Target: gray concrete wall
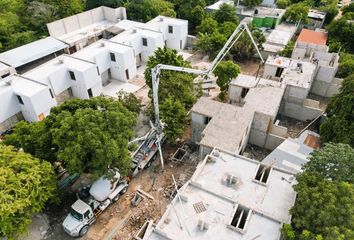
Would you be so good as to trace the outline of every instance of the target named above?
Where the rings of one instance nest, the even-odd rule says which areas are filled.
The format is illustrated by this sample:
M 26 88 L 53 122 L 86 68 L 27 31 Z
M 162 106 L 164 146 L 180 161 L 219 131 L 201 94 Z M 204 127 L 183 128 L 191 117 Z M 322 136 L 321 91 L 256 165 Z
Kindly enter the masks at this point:
M 288 117 L 290 117 L 301 121 L 312 120 L 322 113 L 321 109 L 312 107 L 310 106 L 294 104 L 295 103 L 284 102 L 284 107 L 282 113 L 283 114 Z
M 337 78 L 333 78 L 331 82 L 329 83 L 315 80 L 312 85 L 311 92 L 312 93 L 319 96 L 330 97 L 331 97 L 335 94 L 339 93 L 339 90 L 341 86 L 343 79 Z
M 229 100 L 232 102 L 240 102 L 241 99 L 242 87 L 230 84 L 229 87 Z
M 195 143 L 199 143 L 201 140 L 201 135 L 206 126 L 206 124 L 204 124 L 204 121 L 206 116 L 193 112 L 190 113 L 191 121 L 191 126 L 192 132 L 191 141 Z
M 321 81 L 329 83 L 332 81 L 336 73 L 338 68 L 337 67 L 325 66 L 318 66 L 318 70 L 316 75 L 315 76 L 315 81 Z
M 309 91 L 309 89 L 303 88 L 301 88 L 297 86 L 287 85 L 283 98 L 286 102 L 289 102 L 297 104 L 302 104 L 302 103 L 307 96 Z

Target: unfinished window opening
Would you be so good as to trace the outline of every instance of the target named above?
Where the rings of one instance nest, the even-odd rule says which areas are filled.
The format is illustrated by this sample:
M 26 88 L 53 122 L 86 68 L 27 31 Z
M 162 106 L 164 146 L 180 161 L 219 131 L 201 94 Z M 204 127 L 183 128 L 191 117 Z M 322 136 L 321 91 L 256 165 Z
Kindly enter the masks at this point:
M 11 73 L 7 73 L 1 76 L 0 77 L 1 78 L 5 78 L 11 75 L 9 74 Z
M 168 26 L 168 33 L 172 34 L 173 32 L 173 26 Z
M 88 90 L 88 94 L 90 98 L 93 97 L 92 89 L 90 87 Z
M 275 77 L 280 77 L 282 75 L 284 68 L 278 67 L 276 71 Z
M 114 53 L 110 53 L 110 58 L 112 62 L 116 62 L 115 54 Z
M 257 171 L 255 178 L 255 180 L 263 183 L 267 183 L 272 168 L 269 166 L 262 164 L 260 164 Z
M 238 204 L 235 210 L 234 209 L 234 214 L 231 221 L 230 225 L 240 230 L 244 230 L 246 229 L 248 220 L 251 213 L 251 210 L 243 206 L 239 205 Z
M 142 42 L 143 46 L 147 46 L 148 44 L 147 43 L 147 39 L 146 38 L 142 38 Z
M 204 124 L 208 124 L 210 122 L 211 118 L 212 117 L 204 117 Z
M 52 91 L 49 87 L 49 91 L 52 98 L 54 98 L 54 96 Z
M 129 80 L 129 72 L 127 68 L 125 71 L 126 79 Z
M 21 96 L 17 95 L 16 96 L 20 104 L 24 105 L 24 103 Z
M 249 89 L 247 88 L 242 88 L 241 97 L 244 98 L 245 98 L 245 97 L 249 91 Z
M 69 71 L 69 73 L 71 80 L 74 80 L 75 82 L 76 79 L 75 75 L 73 71 Z

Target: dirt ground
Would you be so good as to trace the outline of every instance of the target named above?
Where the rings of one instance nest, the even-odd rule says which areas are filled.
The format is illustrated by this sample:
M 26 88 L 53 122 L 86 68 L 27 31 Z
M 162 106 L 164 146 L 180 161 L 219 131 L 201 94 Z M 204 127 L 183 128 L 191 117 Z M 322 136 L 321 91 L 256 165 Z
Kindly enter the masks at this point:
M 154 162 L 150 168 L 140 173 L 137 178 L 134 178 L 130 183 L 128 191 L 114 204 L 107 209 L 90 228 L 89 232 L 81 239 L 88 240 L 94 240 L 98 239 L 107 240 L 113 239 L 120 240 L 131 239 L 136 235 L 137 231 L 141 228 L 145 221 L 151 219 L 157 222 L 164 212 L 168 204 L 172 198 L 171 193 L 173 189 L 172 173 L 177 181 L 178 187 L 181 187 L 192 175 L 196 167 L 197 161 L 193 162 L 189 161 L 182 163 L 167 160 L 174 153 L 177 148 L 176 146 L 164 146 L 165 169 L 162 172 L 159 158 Z M 131 200 L 134 196 L 137 189 L 140 189 L 153 196 L 154 200 L 149 199 L 147 197 L 140 202 L 136 208 L 131 205 Z

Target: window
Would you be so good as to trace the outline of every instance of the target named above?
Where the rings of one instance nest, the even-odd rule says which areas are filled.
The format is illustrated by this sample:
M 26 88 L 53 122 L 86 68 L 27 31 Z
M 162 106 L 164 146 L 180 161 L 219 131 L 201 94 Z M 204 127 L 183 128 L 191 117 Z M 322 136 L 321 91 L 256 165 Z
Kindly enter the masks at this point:
M 71 80 L 76 80 L 76 78 L 74 72 L 70 71 L 69 72 Z
M 285 68 L 282 68 L 278 67 L 276 71 L 275 77 L 280 77 L 284 69 Z
M 92 89 L 90 87 L 88 90 L 88 94 L 90 98 L 93 97 Z
M 239 230 L 243 231 L 246 229 L 249 217 L 250 217 L 252 211 L 249 209 L 243 206 L 239 205 L 237 205 L 233 212 L 233 216 L 230 225 L 237 230 Z
M 98 76 L 100 75 L 100 72 L 98 67 L 96 67 Z
M 49 91 L 52 98 L 54 98 L 54 96 L 52 91 L 49 87 Z
M 270 176 L 271 170 L 272 168 L 269 166 L 262 164 L 260 164 L 257 171 L 255 178 L 255 180 L 260 182 L 263 183 L 267 183 L 268 178 L 269 180 L 269 174 Z
M 11 73 L 7 73 L 1 76 L 0 77 L 0 78 L 4 78 L 9 76 L 10 74 Z
M 204 124 L 208 124 L 210 122 L 211 118 L 212 117 L 204 117 Z
M 168 26 L 168 33 L 172 34 L 173 32 L 173 26 Z
M 20 104 L 24 105 L 24 103 L 21 96 L 17 95 L 16 96 Z
M 110 53 L 110 57 L 111 61 L 116 62 L 115 54 L 114 53 Z
M 249 90 L 248 88 L 242 88 L 241 97 L 244 98 L 245 98 L 245 97 L 247 94 Z
M 128 69 L 125 70 L 126 78 L 128 81 L 129 79 L 129 73 Z
M 84 214 L 84 218 L 87 219 L 89 219 L 89 215 L 90 211 L 88 209 Z
M 180 49 L 182 49 L 182 40 L 180 40 Z
M 142 42 L 143 46 L 147 46 L 148 44 L 147 43 L 147 39 L 146 38 L 142 38 Z

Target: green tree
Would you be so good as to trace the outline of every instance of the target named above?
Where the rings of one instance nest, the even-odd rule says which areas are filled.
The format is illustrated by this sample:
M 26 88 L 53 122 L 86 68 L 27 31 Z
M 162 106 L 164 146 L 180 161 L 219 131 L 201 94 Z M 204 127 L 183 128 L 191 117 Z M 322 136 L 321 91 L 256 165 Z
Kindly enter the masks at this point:
M 215 11 L 213 16 L 216 21 L 221 24 L 227 21 L 233 22 L 234 23 L 238 25 L 239 24 L 239 20 L 237 16 L 236 15 L 236 9 L 235 7 L 225 3 L 220 6 L 220 8 L 216 11 Z
M 302 2 L 299 3 L 293 4 L 288 7 L 283 17 L 289 21 L 296 23 L 299 21 L 300 21 L 303 23 L 307 23 L 307 17 L 309 9 L 309 6 Z
M 283 50 L 281 50 L 278 54 L 281 56 L 288 57 L 290 58 L 292 54 L 295 44 L 295 42 L 291 40 L 291 41 L 288 42 L 286 46 L 285 46 Z
M 160 74 L 159 91 L 159 101 L 162 102 L 166 99 L 169 98 L 180 101 L 186 109 L 191 108 L 194 103 L 196 99 L 194 94 L 194 90 L 193 75 L 185 73 L 170 71 L 163 70 Z M 147 85 L 152 89 L 151 74 L 151 69 L 158 64 L 165 64 L 169 65 L 187 67 L 191 67 L 190 63 L 184 60 L 181 55 L 178 55 L 176 50 L 172 49 L 164 48 L 158 48 L 153 56 L 150 56 L 147 63 L 147 67 L 144 73 Z M 150 94 L 151 97 L 151 91 Z
M 183 136 L 184 131 L 186 124 L 186 119 L 187 113 L 182 103 L 171 98 L 168 98 L 164 100 L 160 106 L 161 113 L 161 117 L 162 121 L 166 124 L 164 131 L 167 137 L 173 142 L 178 138 L 184 137 Z
M 237 59 L 242 60 L 249 59 L 256 54 L 256 49 L 253 44 L 248 34 L 247 33 L 243 33 L 235 44 L 231 50 L 231 52 Z M 265 42 L 265 38 L 262 32 L 258 28 L 252 27 L 250 25 L 250 30 L 259 50 L 263 49 L 263 43 Z
M 333 21 L 328 25 L 326 29 L 327 29 L 329 35 L 329 39 L 334 40 L 336 40 L 342 43 L 342 51 L 344 50 L 343 49 L 349 52 L 354 52 L 354 41 L 350 40 L 354 38 L 354 23 L 349 21 L 346 19 L 342 17 L 342 18 Z
M 234 22 L 231 22 L 227 21 L 227 22 L 222 23 L 219 27 L 218 29 L 220 33 L 223 33 L 228 39 L 231 35 L 235 30 L 237 26 Z
M 119 91 L 117 95 L 119 100 L 123 105 L 125 107 L 131 112 L 138 114 L 140 113 L 142 105 L 141 102 L 141 100 L 136 97 L 133 93 L 127 93 L 122 90 L 120 91 Z
M 260 5 L 262 2 L 262 0 L 243 0 L 242 3 L 246 6 L 250 7 L 254 7 Z
M 332 3 L 319 7 L 319 10 L 326 12 L 325 23 L 325 24 L 329 24 L 335 17 L 338 13 L 338 9 L 336 3 L 336 1 L 333 1 Z
M 37 123 L 22 123 L 15 127 L 15 131 L 5 139 L 5 143 L 21 147 L 27 152 L 41 158 L 52 162 L 57 161 L 61 161 L 66 169 L 70 172 L 84 173 L 92 173 L 95 178 L 106 173 L 108 167 L 117 167 L 124 176 L 130 172 L 131 161 L 127 147 L 128 141 L 133 137 L 134 133 L 133 129 L 136 123 L 136 114 L 131 112 L 119 101 L 101 97 L 84 100 L 78 99 L 68 100 L 59 106 L 52 109 L 50 115 L 41 122 Z
M 229 86 L 229 84 L 233 78 L 236 78 L 240 72 L 240 67 L 236 64 L 229 60 L 230 61 L 226 61 L 220 62 L 220 63 L 215 69 L 213 73 L 217 78 L 216 84 L 220 87 L 220 92 L 219 97 L 222 101 L 224 100 L 228 90 Z
M 218 32 L 218 31 L 211 34 L 198 34 L 198 39 L 196 44 L 196 48 L 200 50 L 205 54 L 209 55 L 209 56 L 212 60 L 222 48 L 226 42 L 228 38 L 223 34 Z
M 31 221 L 32 214 L 39 212 L 43 209 L 46 202 L 54 197 L 56 190 L 56 180 L 53 167 L 48 162 L 39 160 L 24 152 L 15 150 L 13 146 L 5 146 L 0 144 L 0 237 L 6 237 L 11 240 L 20 233 L 24 232 Z
M 343 80 L 342 86 L 340 90 L 340 93 L 332 97 L 328 105 L 326 110 L 327 114 L 327 119 L 320 127 L 321 141 L 326 142 L 345 143 L 350 145 L 354 147 L 354 87 L 354 73 Z
M 218 29 L 218 22 L 211 17 L 208 16 L 203 19 L 201 23 L 196 29 L 198 33 L 209 34 L 211 34 L 217 31 Z
M 131 0 L 124 5 L 128 14 L 129 19 L 142 22 L 146 22 L 154 18 L 159 15 L 163 15 L 167 14 L 169 16 L 174 15 L 172 16 L 176 16 L 174 11 L 173 10 L 173 3 L 162 0 Z
M 348 13 L 354 12 L 354 2 L 351 2 L 350 4 L 343 7 L 342 9 L 342 13 L 344 16 L 347 12 Z
M 354 165 L 354 149 L 349 146 L 350 145 L 339 143 L 336 144 L 332 143 L 327 143 L 324 147 L 311 153 L 310 161 L 306 163 L 303 167 L 306 172 L 313 172 L 317 173 L 323 177 L 330 180 L 335 181 L 343 181 L 347 182 L 352 183 L 354 182 L 354 171 L 353 173 Z
M 294 188 L 297 193 L 296 203 L 290 211 L 293 216 L 292 221 L 292 225 L 295 231 L 300 235 L 298 239 L 353 239 L 354 235 L 354 187 L 352 184 L 344 182 L 334 182 L 324 179 L 316 174 L 306 172 L 297 177 L 298 183 Z M 333 236 L 344 236 L 341 238 L 330 238 Z
M 61 17 L 61 18 L 69 16 L 74 15 L 83 11 L 84 9 L 84 1 L 82 0 L 49 0 L 49 1 L 55 8 L 58 13 L 59 17 Z
M 85 7 L 87 10 L 102 6 L 106 6 L 108 7 L 115 8 L 119 6 L 123 6 L 125 4 L 129 2 L 129 0 L 86 0 Z
M 31 14 L 27 16 L 23 16 L 24 19 L 28 25 L 29 29 L 32 29 L 35 33 L 36 31 L 36 37 L 39 36 L 39 37 L 48 35 L 48 31 L 46 25 L 46 24 L 51 22 L 53 21 L 58 17 L 56 11 L 55 7 L 53 5 L 43 2 L 35 1 L 31 1 L 28 5 L 26 11 L 31 13 Z
M 179 18 L 188 20 L 189 24 L 189 29 L 193 32 L 196 26 L 198 26 L 201 22 L 204 17 L 205 17 L 205 13 L 204 9 L 206 6 L 206 4 L 204 0 L 170 0 L 173 2 L 178 19 Z
M 346 58 L 340 59 L 339 65 L 338 67 L 337 76 L 341 78 L 345 78 L 354 73 L 354 55 L 350 55 L 353 57 L 349 58 Z
M 276 2 L 276 6 L 281 9 L 286 9 L 289 5 L 289 3 L 290 5 L 289 0 L 277 0 Z

